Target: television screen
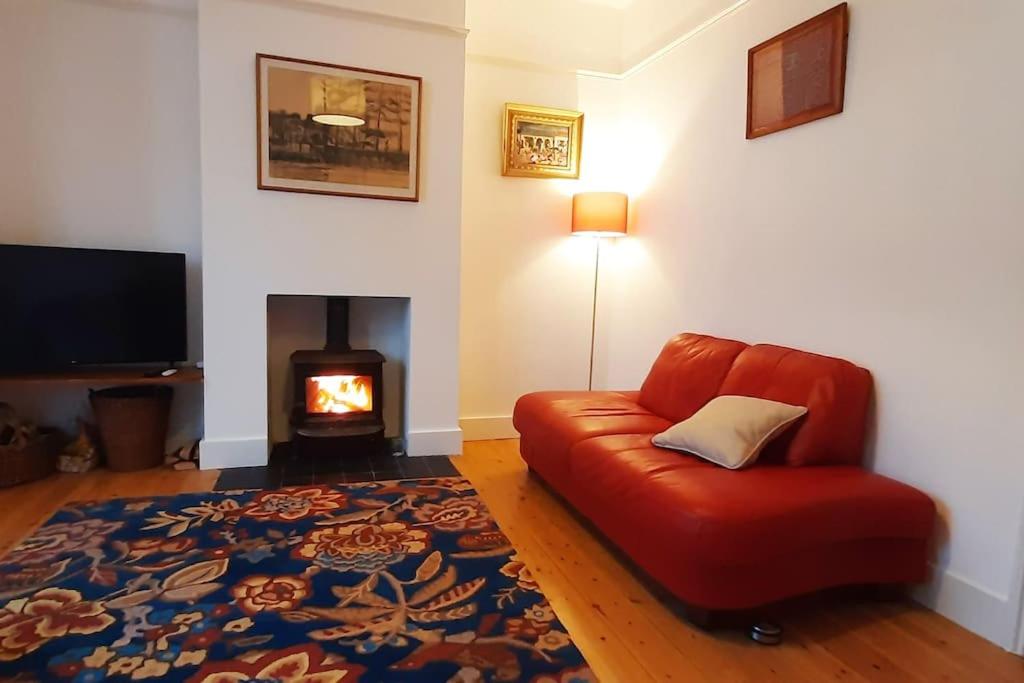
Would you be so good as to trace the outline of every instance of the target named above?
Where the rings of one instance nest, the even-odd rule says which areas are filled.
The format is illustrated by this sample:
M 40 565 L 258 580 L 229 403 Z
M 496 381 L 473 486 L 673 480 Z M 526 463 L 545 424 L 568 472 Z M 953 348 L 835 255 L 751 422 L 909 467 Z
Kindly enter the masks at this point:
M 166 363 L 186 359 L 186 294 L 184 254 L 10 245 L 0 245 L 0 315 L 4 316 L 0 334 L 0 370 L 10 372 L 53 371 L 83 365 Z

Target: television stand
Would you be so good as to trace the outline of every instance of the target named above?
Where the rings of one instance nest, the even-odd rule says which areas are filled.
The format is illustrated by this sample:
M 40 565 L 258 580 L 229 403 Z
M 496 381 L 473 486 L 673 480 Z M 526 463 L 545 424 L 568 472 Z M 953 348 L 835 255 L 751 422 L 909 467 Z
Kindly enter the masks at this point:
M 166 376 L 159 374 L 151 377 L 152 367 L 147 368 L 86 368 L 47 373 L 6 374 L 0 376 L 0 386 L 16 385 L 63 384 L 101 386 L 164 385 L 194 384 L 203 382 L 203 369 L 194 367 L 178 368 L 176 373 Z

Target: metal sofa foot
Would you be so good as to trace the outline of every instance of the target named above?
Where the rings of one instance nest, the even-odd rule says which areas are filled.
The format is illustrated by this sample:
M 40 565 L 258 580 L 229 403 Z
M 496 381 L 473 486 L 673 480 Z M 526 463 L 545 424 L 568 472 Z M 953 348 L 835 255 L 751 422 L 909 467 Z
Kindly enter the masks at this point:
M 761 621 L 756 623 L 750 628 L 749 637 L 756 642 L 762 645 L 777 645 L 781 643 L 783 638 L 783 630 L 781 626 L 773 622 Z

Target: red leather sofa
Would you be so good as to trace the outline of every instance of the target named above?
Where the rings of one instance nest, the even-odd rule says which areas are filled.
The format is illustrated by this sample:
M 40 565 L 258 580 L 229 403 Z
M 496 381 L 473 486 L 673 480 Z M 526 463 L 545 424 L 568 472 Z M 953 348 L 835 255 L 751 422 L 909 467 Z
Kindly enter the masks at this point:
M 771 345 L 755 345 L 694 334 L 683 334 L 667 342 L 639 391 L 541 392 L 525 395 L 516 404 L 513 421 L 521 436 L 521 455 L 533 470 L 647 573 L 689 606 L 710 610 L 745 609 L 837 585 L 907 583 L 924 581 L 935 512 L 933 501 L 919 490 L 861 468 L 866 421 L 872 386 L 870 373 L 846 361 Z M 747 395 L 808 407 L 807 415 L 765 450 L 754 467 L 731 471 L 689 455 L 652 446 L 651 436 L 686 418 L 717 395 Z

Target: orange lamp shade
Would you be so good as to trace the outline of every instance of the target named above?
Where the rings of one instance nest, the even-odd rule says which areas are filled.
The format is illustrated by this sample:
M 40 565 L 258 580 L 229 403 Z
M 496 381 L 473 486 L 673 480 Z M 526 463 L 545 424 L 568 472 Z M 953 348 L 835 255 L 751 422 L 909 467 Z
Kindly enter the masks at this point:
M 572 234 L 577 235 L 606 236 L 623 236 L 627 231 L 628 197 L 625 193 L 611 192 L 587 192 L 575 194 L 573 198 L 572 219 Z

